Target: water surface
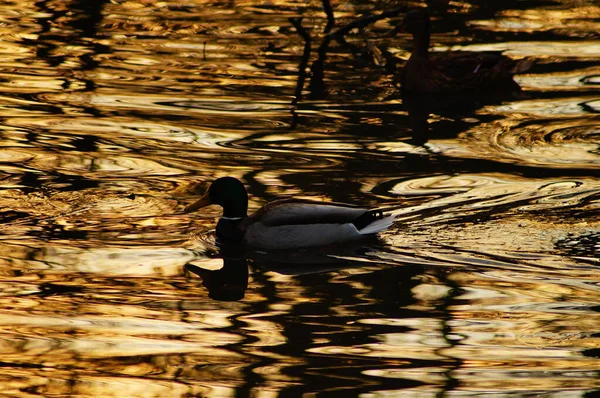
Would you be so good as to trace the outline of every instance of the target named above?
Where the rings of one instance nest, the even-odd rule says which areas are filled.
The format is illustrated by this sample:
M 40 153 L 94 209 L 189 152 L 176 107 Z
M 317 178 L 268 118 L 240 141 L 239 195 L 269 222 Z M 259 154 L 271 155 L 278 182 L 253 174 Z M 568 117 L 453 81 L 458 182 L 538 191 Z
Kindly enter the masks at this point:
M 372 54 L 390 54 L 400 67 L 410 54 L 411 38 L 393 30 L 403 15 L 382 20 L 346 37 L 356 51 L 333 40 L 326 54 L 322 92 L 308 79 L 298 87 L 299 72 L 315 64 L 327 21 L 320 2 L 89 2 L 59 0 L 30 3 L 3 1 L 0 29 L 3 44 L 0 65 L 0 303 L 1 386 L 9 396 L 153 397 L 339 394 L 343 396 L 589 396 L 600 390 L 598 348 L 600 257 L 600 8 L 592 1 L 431 3 L 433 50 L 501 51 L 512 57 L 533 59 L 534 67 L 516 78 L 524 91 L 500 97 L 487 95 L 454 102 L 434 101 L 426 135 L 413 132 L 396 76 Z M 225 250 L 215 246 L 214 227 L 221 209 L 210 207 L 191 215 L 181 213 L 215 178 L 228 175 L 240 178 L 249 189 L 251 211 L 272 200 L 292 195 L 389 209 L 399 220 L 378 238 L 335 249 L 280 253 Z M 362 16 L 410 3 L 356 1 L 333 3 L 338 28 Z M 312 37 L 310 57 L 302 59 L 306 45 L 288 18 L 297 18 Z

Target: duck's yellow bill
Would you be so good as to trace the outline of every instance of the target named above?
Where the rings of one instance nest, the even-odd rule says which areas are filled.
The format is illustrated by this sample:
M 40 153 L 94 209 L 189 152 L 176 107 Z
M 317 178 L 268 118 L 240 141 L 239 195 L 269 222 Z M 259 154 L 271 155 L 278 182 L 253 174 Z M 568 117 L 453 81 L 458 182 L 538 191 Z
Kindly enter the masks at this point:
M 197 201 L 189 205 L 184 209 L 184 213 L 188 213 L 196 210 L 209 205 L 211 204 L 209 197 L 206 195 Z

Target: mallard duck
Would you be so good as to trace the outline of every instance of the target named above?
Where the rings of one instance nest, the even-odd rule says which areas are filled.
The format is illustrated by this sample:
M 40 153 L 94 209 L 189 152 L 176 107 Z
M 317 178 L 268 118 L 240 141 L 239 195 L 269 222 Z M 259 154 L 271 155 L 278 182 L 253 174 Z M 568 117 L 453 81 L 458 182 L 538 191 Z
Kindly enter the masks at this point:
M 393 223 L 394 217 L 390 215 L 384 215 L 382 211 L 351 207 L 350 205 L 294 199 L 283 199 L 269 203 L 250 216 L 247 215 L 248 195 L 244 186 L 238 179 L 231 177 L 222 177 L 212 183 L 206 195 L 196 202 L 186 207 L 184 212 L 188 213 L 211 204 L 217 204 L 223 208 L 223 214 L 216 226 L 217 239 L 224 243 L 244 243 L 250 247 L 264 249 L 289 249 L 322 246 L 359 239 L 367 235 L 375 234 L 386 229 Z
M 426 9 L 416 9 L 408 12 L 405 16 L 402 24 L 405 31 L 412 34 L 414 46 L 410 57 L 402 71 L 401 82 L 403 93 L 453 93 L 478 92 L 519 91 L 520 87 L 513 79 L 514 74 L 523 72 L 530 68 L 533 63 L 529 60 L 514 60 L 496 52 L 476 52 L 458 51 L 442 52 L 433 54 L 429 53 L 430 39 L 430 19 Z

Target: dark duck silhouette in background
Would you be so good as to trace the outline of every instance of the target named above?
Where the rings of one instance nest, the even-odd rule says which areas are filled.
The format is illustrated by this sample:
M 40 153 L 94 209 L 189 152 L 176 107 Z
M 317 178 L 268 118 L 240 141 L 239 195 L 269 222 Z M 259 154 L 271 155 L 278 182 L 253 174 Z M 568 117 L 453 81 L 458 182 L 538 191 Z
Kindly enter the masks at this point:
M 499 53 L 493 52 L 481 52 L 453 51 L 434 53 L 429 53 L 430 39 L 430 19 L 426 9 L 416 9 L 408 12 L 405 16 L 402 24 L 405 31 L 412 34 L 414 46 L 412 52 L 401 73 L 402 95 L 412 93 L 446 93 L 450 94 L 467 93 L 481 93 L 505 91 L 519 91 L 520 87 L 513 79 L 514 74 L 521 73 L 530 68 L 533 63 L 529 60 L 514 60 Z
M 349 205 L 296 199 L 284 199 L 268 203 L 251 216 L 247 215 L 248 195 L 244 186 L 238 179 L 231 177 L 223 177 L 214 181 L 204 197 L 185 208 L 184 212 L 188 213 L 205 206 L 212 204 L 220 205 L 224 210 L 216 228 L 217 239 L 223 244 L 234 243 L 243 243 L 252 248 L 269 249 L 291 249 L 322 246 L 355 240 L 383 231 L 392 225 L 395 216 L 383 214 L 381 210 L 371 210 L 353 207 Z

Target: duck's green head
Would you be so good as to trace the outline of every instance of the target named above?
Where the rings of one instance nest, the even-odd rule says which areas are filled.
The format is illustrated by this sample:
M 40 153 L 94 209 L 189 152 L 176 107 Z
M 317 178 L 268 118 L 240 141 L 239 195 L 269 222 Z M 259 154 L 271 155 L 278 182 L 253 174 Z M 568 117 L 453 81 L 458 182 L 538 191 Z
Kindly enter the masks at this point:
M 211 185 L 208 191 L 201 199 L 185 208 L 184 212 L 187 213 L 212 204 L 220 205 L 223 209 L 223 217 L 244 217 L 247 215 L 248 199 L 247 191 L 242 183 L 238 179 L 231 177 L 223 177 L 214 181 Z

